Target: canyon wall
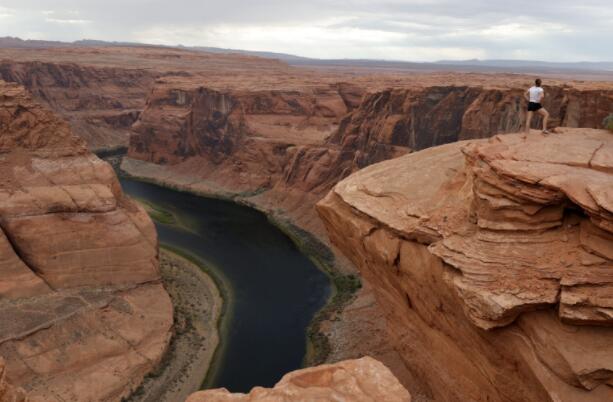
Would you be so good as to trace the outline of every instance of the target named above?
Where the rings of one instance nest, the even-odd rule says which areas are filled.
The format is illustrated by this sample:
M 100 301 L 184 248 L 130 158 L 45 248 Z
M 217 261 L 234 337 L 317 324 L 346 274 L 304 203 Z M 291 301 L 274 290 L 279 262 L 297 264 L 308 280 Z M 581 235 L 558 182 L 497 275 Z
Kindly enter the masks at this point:
M 25 87 L 38 101 L 54 111 L 68 121 L 76 133 L 86 141 L 90 149 L 110 149 L 118 147 L 127 147 L 130 133 L 130 129 L 144 106 L 146 97 L 154 79 L 154 73 L 141 69 L 133 69 L 113 67 L 97 67 L 72 63 L 56 63 L 45 61 L 31 61 L 17 62 L 9 60 L 0 60 L 0 80 L 17 83 Z
M 358 105 L 362 91 L 345 84 L 323 85 L 310 91 L 282 90 L 221 90 L 166 81 L 163 85 L 156 86 L 148 98 L 146 106 L 133 128 L 135 133 L 131 138 L 129 156 L 133 158 L 166 165 L 176 165 L 193 158 L 200 158 L 199 162 L 208 164 L 210 170 L 222 164 L 234 178 L 236 190 L 253 190 L 269 185 L 285 176 L 284 167 L 306 146 L 320 146 L 336 129 L 340 119 Z M 222 182 L 229 174 L 220 174 L 218 180 Z M 207 173 L 202 168 L 198 173 Z
M 334 133 L 341 118 L 358 105 L 362 94 L 360 89 L 348 84 L 323 84 L 308 90 L 219 90 L 168 80 L 154 88 L 141 115 L 133 127 L 135 134 L 130 138 L 129 159 L 122 167 L 129 173 L 146 177 L 160 170 L 153 166 L 140 170 L 130 168 L 140 161 L 162 165 L 166 176 L 162 181 L 173 184 L 193 183 L 198 187 L 192 190 L 210 194 L 248 198 L 269 210 L 299 202 L 292 209 L 298 215 L 303 207 L 310 215 L 301 222 L 310 230 L 322 230 L 318 222 L 313 222 L 312 206 L 329 186 L 323 177 L 333 178 L 339 172 L 328 172 L 323 165 L 336 159 L 337 150 L 324 144 L 325 140 Z M 284 187 L 274 191 L 269 191 L 278 186 Z M 311 197 L 310 202 L 301 202 Z
M 435 146 L 467 139 L 486 138 L 496 134 L 520 131 L 525 123 L 526 115 L 523 89 L 511 86 L 498 88 L 483 86 L 450 86 L 434 85 L 425 88 L 405 89 L 391 89 L 369 94 L 363 100 L 360 106 L 342 120 L 339 130 L 330 138 L 329 143 L 339 145 L 343 156 L 336 163 L 344 168 L 335 167 L 337 171 L 353 171 L 383 160 L 392 158 L 408 151 L 416 151 Z M 564 126 L 576 127 L 601 128 L 603 119 L 613 108 L 613 89 L 599 89 L 579 88 L 566 86 L 545 86 L 546 95 L 544 106 L 551 113 L 550 127 Z M 541 122 L 535 117 L 533 127 L 540 126 Z
M 158 268 L 158 248 L 155 227 L 144 210 L 123 194 L 113 169 L 88 151 L 83 140 L 73 135 L 69 125 L 35 102 L 22 87 L 0 81 L 0 320 L 0 355 L 7 363 L 2 372 L 3 379 L 26 390 L 31 401 L 116 401 L 129 394 L 160 361 L 170 339 L 173 315 L 171 302 L 161 283 Z
M 523 91 L 532 78 L 506 74 L 493 75 L 445 73 L 422 74 L 390 72 L 327 70 L 316 71 L 288 66 L 278 61 L 230 54 L 210 54 L 185 50 L 138 47 L 83 47 L 60 49 L 0 49 L 0 79 L 22 84 L 39 100 L 69 121 L 74 132 L 86 140 L 90 149 L 106 149 L 129 145 L 129 158 L 164 165 L 178 176 L 188 176 L 204 181 L 212 192 L 252 197 L 252 202 L 270 209 L 278 207 L 289 212 L 304 228 L 323 235 L 320 224 L 310 222 L 315 218 L 311 206 L 341 179 L 360 168 L 410 152 L 463 139 L 484 138 L 497 133 L 518 131 L 525 118 Z M 613 89 L 609 83 L 563 81 L 547 78 L 545 106 L 551 113 L 553 126 L 585 127 L 598 128 L 613 106 Z
M 367 167 L 339 183 L 318 205 L 318 209 L 332 240 L 359 268 L 364 279 L 371 285 L 385 317 L 389 337 L 428 398 L 440 401 L 608 401 L 613 399 L 613 192 L 613 136 L 605 130 L 560 129 L 558 134 L 511 134 L 484 140 L 455 143 L 429 149 Z

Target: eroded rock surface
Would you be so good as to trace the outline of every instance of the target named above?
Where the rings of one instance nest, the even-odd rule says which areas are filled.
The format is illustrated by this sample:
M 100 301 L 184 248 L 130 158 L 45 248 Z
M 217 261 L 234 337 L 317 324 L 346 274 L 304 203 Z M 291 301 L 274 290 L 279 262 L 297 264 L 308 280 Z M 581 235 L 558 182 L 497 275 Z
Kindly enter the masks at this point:
M 144 105 L 146 96 L 155 75 L 150 72 L 139 68 L 102 66 L 98 67 L 70 62 L 53 62 L 49 59 L 25 60 L 21 61 L 4 59 L 0 61 L 0 79 L 9 82 L 14 82 L 22 85 L 41 102 L 45 104 L 66 119 L 92 149 L 104 149 L 127 146 L 130 127 L 138 117 Z
M 6 376 L 6 368 L 4 360 L 0 357 L 0 402 L 27 402 L 25 393 L 22 389 L 15 387 L 7 381 Z
M 168 344 L 172 322 L 172 305 L 159 279 L 157 237 L 154 226 L 143 209 L 123 195 L 117 179 L 111 167 L 87 151 L 83 140 L 73 135 L 68 124 L 32 100 L 22 87 L 0 81 L 0 323 L 0 355 L 6 360 L 4 375 L 13 385 L 23 387 L 32 401 L 116 401 L 130 393 L 159 362 Z
M 431 397 L 437 400 L 606 401 L 613 399 L 613 320 L 611 313 L 613 294 L 613 243 L 611 189 L 613 185 L 613 136 L 604 130 L 564 129 L 547 137 L 537 133 L 497 136 L 489 140 L 456 143 L 434 148 L 368 167 L 338 184 L 317 207 L 333 242 L 355 263 L 372 286 L 386 316 L 389 335 L 409 367 L 427 385 Z
M 256 387 L 248 394 L 233 394 L 224 389 L 205 391 L 196 393 L 189 397 L 186 402 L 294 402 L 339 401 L 366 402 L 376 401 L 395 402 L 410 402 L 411 398 L 408 392 L 385 366 L 376 360 L 368 357 L 355 360 L 351 360 L 329 365 L 324 365 L 295 371 L 286 375 L 271 389 Z

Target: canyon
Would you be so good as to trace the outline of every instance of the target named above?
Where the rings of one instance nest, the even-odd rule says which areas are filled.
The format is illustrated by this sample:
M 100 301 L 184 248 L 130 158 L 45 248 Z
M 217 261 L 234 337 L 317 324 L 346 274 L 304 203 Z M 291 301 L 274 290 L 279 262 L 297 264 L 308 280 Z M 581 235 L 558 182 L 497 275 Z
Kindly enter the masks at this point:
M 282 208 L 301 226 L 314 233 L 323 232 L 312 214 L 312 205 L 343 177 L 370 164 L 434 146 L 471 138 L 485 138 L 497 133 L 517 131 L 523 125 L 522 90 L 509 83 L 502 87 L 418 85 L 405 81 L 409 88 L 375 91 L 367 94 L 355 84 L 317 89 L 318 93 L 287 91 L 224 91 L 194 86 L 179 86 L 174 83 L 155 88 L 133 129 L 128 155 L 130 159 L 164 165 L 165 171 L 191 178 L 201 187 L 209 186 L 209 191 L 240 195 L 269 210 Z M 603 89 L 583 89 L 563 85 L 548 88 L 546 106 L 552 114 L 552 124 L 573 127 L 601 127 L 602 121 L 613 108 L 613 91 L 610 86 Z
M 309 363 L 336 363 L 313 369 L 304 377 L 294 372 L 271 390 L 258 390 L 247 396 L 215 391 L 215 400 L 259 400 L 268 396 L 282 400 L 295 391 L 330 396 L 340 383 L 367 384 L 374 369 L 400 402 L 410 398 L 389 372 L 376 361 L 336 362 L 370 355 L 384 363 L 417 400 L 605 401 L 612 397 L 611 302 L 611 159 L 611 134 L 597 129 L 613 109 L 613 83 L 545 77 L 546 105 L 558 134 L 500 134 L 520 131 L 525 118 L 523 92 L 534 78 L 523 75 L 432 72 L 419 74 L 390 70 L 291 67 L 279 61 L 235 54 L 211 54 L 180 49 L 136 47 L 82 47 L 57 49 L 0 49 L 0 79 L 23 85 L 37 101 L 14 84 L 2 84 L 0 153 L 3 172 L 0 219 L 3 235 L 0 293 L 3 319 L 11 322 L 0 340 L 0 356 L 5 357 L 8 382 L 26 389 L 33 400 L 118 400 L 127 395 L 159 362 L 172 335 L 172 305 L 159 279 L 156 231 L 143 209 L 123 195 L 112 168 L 87 151 L 127 153 L 120 167 L 126 174 L 201 195 L 228 198 L 264 211 L 325 265 L 345 276 L 360 273 L 364 284 L 351 299 L 319 324 L 330 345 L 326 357 Z M 370 386 L 354 386 L 372 400 Z M 70 386 L 67 378 L 83 379 Z M 542 245 L 535 256 L 533 244 Z
M 524 122 L 523 92 L 533 78 L 516 74 L 450 73 L 408 73 L 397 70 L 322 68 L 297 68 L 276 60 L 236 54 L 216 54 L 169 48 L 143 47 L 100 47 L 22 49 L 0 48 L 0 79 L 23 85 L 41 101 L 69 121 L 74 131 L 84 138 L 91 149 L 99 151 L 128 148 L 128 159 L 155 164 L 148 169 L 145 163 L 128 163 L 126 170 L 137 165 L 153 176 L 158 165 L 164 165 L 164 174 L 173 176 L 172 181 L 196 182 L 201 191 L 245 198 L 266 210 L 282 210 L 298 225 L 325 240 L 325 233 L 311 207 L 340 180 L 367 165 L 415 151 L 460 140 L 487 137 L 500 133 L 517 131 Z M 613 108 L 613 85 L 609 82 L 575 81 L 558 77 L 545 78 L 546 97 L 544 105 L 551 112 L 551 126 L 598 128 Z

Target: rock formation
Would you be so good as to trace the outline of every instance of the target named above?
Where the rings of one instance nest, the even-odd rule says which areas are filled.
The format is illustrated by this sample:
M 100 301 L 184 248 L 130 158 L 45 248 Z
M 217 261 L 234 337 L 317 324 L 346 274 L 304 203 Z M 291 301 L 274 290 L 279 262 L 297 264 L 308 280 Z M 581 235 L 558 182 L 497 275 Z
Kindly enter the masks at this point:
M 434 400 L 517 401 L 608 401 L 613 399 L 613 193 L 613 136 L 605 130 L 559 129 L 560 134 L 546 136 L 536 133 L 499 135 L 489 140 L 462 142 L 432 148 L 365 168 L 339 183 L 317 207 L 333 242 L 351 259 L 374 290 L 382 310 L 386 312 L 388 334 L 408 366 Z
M 129 158 L 163 165 L 176 182 L 188 176 L 190 181 L 206 182 L 209 192 L 243 196 L 262 195 L 249 200 L 265 209 L 284 209 L 302 227 L 317 234 L 324 235 L 312 207 L 334 184 L 354 171 L 373 163 L 425 148 L 464 139 L 483 138 L 497 133 L 517 131 L 524 119 L 523 89 L 533 78 L 507 74 L 420 73 L 396 71 L 383 72 L 365 68 L 352 70 L 333 68 L 313 70 L 289 66 L 276 60 L 233 54 L 212 54 L 181 49 L 146 47 L 44 47 L 37 49 L 0 49 L 0 79 L 21 83 L 41 101 L 68 120 L 76 132 L 86 139 L 91 149 L 126 145 L 131 134 Z M 546 106 L 551 113 L 553 125 L 597 128 L 613 107 L 613 88 L 610 83 L 563 81 L 551 78 L 546 80 Z
M 315 94 L 290 90 L 264 91 L 223 91 L 197 86 L 179 86 L 166 83 L 155 88 L 148 99 L 145 109 L 133 128 L 136 134 L 130 138 L 130 158 L 176 167 L 209 180 L 233 192 L 254 192 L 269 188 L 285 178 L 293 181 L 299 166 L 308 165 L 316 158 L 320 159 L 333 152 L 321 146 L 325 138 L 333 133 L 339 120 L 351 109 L 353 103 L 344 88 L 336 85 L 322 85 Z
M 5 359 L 4 378 L 27 391 L 31 401 L 56 401 L 119 400 L 139 384 L 143 377 L 158 364 L 168 344 L 172 322 L 172 305 L 159 280 L 157 234 L 146 212 L 122 194 L 119 183 L 111 167 L 87 151 L 83 140 L 73 135 L 68 124 L 34 102 L 21 87 L 0 81 L 0 320 L 0 356 Z
M 154 76 L 146 70 L 111 67 L 97 67 L 68 63 L 54 63 L 46 61 L 29 61 L 17 62 L 5 60 L 0 62 L 0 80 L 17 83 L 23 86 L 42 103 L 53 110 L 69 122 L 74 130 L 85 140 L 91 149 L 108 149 L 122 146 L 126 147 L 128 143 L 129 130 L 144 106 L 146 95 L 153 81 Z
M 329 142 L 342 145 L 342 153 L 353 157 L 344 161 L 347 168 L 361 168 L 373 163 L 394 157 L 409 150 L 419 150 L 460 140 L 486 138 L 495 134 L 519 131 L 525 122 L 525 108 L 522 88 L 507 84 L 501 87 L 466 85 L 443 86 L 439 85 L 406 89 L 392 89 L 369 94 L 355 110 L 343 119 L 338 130 Z M 551 114 L 550 125 L 556 126 L 600 128 L 602 119 L 613 107 L 613 88 L 585 88 L 565 84 L 547 86 L 544 104 Z
M 364 402 L 376 401 L 395 402 L 411 402 L 411 397 L 406 390 L 383 364 L 369 357 L 365 357 L 358 360 L 346 361 L 330 365 L 324 365 L 295 371 L 286 375 L 271 389 L 256 387 L 248 394 L 232 394 L 224 389 L 204 391 L 193 394 L 185 402 L 294 402 L 339 401 Z
M 312 208 L 339 180 L 368 165 L 429 147 L 460 140 L 489 137 L 494 134 L 517 131 L 524 118 L 522 90 L 534 77 L 505 74 L 422 73 L 360 69 L 308 69 L 291 67 L 277 61 L 231 54 L 214 54 L 166 48 L 124 47 L 84 47 L 55 49 L 0 49 L 0 77 L 24 84 L 36 97 L 68 120 L 90 147 L 127 144 L 127 136 L 132 135 L 129 156 L 122 165 L 128 172 L 199 193 L 227 196 L 254 206 L 326 240 L 325 229 Z M 613 86 L 606 82 L 586 82 L 546 79 L 546 106 L 552 114 L 552 125 L 599 128 L 603 119 L 612 109 Z M 341 359 L 362 355 L 355 345 L 370 345 L 382 323 L 363 328 L 383 316 L 372 300 L 370 291 L 362 290 L 353 305 L 364 322 L 339 330 L 345 321 L 329 322 L 330 333 L 364 337 L 365 342 L 355 340 Z M 7 293 L 37 294 L 50 286 L 14 261 L 9 263 L 12 274 L 25 284 L 13 290 L 14 281 L 0 283 Z M 604 301 L 594 295 L 589 311 L 579 307 L 583 302 L 564 302 L 564 322 L 602 322 Z M 505 298 L 506 308 L 468 316 L 481 327 L 502 326 L 523 311 Z M 45 275 L 52 281 L 83 281 L 68 268 L 49 262 Z M 545 208 L 536 213 L 543 230 L 555 220 L 555 208 Z M 50 254 L 40 253 L 17 258 L 26 266 L 45 260 Z M 118 196 L 107 197 L 102 193 L 93 207 L 104 211 Z M 546 299 L 520 294 L 519 299 L 531 301 L 534 309 L 552 301 Z M 405 384 L 413 383 L 398 372 L 404 363 L 385 361 Z M 482 226 L 498 219 L 499 208 L 480 217 Z M 35 245 L 37 232 L 25 225 L 19 228 Z M 464 279 L 467 301 L 477 284 Z M 590 212 L 595 230 L 600 230 L 599 211 Z M 437 253 L 453 253 L 453 239 Z M 143 272 L 134 272 L 134 281 L 141 281 Z M 560 279 L 551 289 L 567 286 Z M 334 348 L 347 347 L 340 341 Z M 525 223 L 527 217 L 513 219 Z M 382 361 L 381 354 L 370 352 Z M 522 320 L 525 312 L 511 326 Z

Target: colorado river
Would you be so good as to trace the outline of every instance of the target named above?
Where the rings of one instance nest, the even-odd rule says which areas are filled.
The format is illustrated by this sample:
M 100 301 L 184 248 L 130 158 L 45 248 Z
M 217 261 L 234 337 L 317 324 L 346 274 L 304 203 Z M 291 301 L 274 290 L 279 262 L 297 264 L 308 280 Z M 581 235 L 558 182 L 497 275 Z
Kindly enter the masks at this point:
M 245 392 L 256 386 L 272 386 L 287 372 L 300 368 L 306 349 L 306 329 L 313 316 L 325 303 L 331 292 L 330 280 L 308 257 L 302 254 L 288 237 L 268 221 L 265 215 L 253 209 L 226 201 L 200 197 L 129 179 L 120 179 L 124 190 L 129 195 L 172 214 L 156 221 L 160 243 L 181 251 L 200 261 L 226 288 L 225 312 L 220 329 L 221 342 L 205 384 L 206 388 L 225 387 L 234 392 Z

